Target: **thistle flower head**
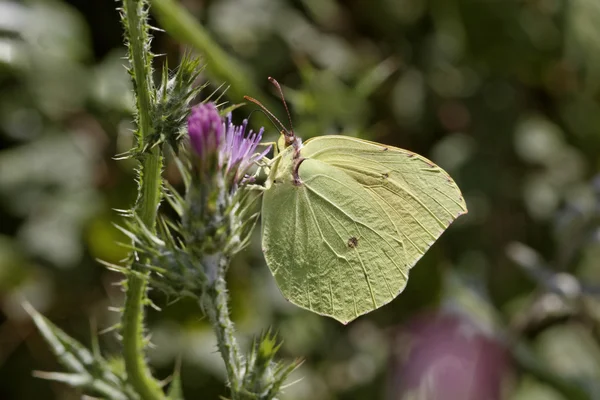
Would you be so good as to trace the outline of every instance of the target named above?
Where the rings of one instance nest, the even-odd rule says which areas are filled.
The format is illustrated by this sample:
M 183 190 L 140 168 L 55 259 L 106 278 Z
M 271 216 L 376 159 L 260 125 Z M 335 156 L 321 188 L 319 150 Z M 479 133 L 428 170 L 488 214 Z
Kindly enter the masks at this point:
M 192 169 L 188 175 L 190 179 L 184 201 L 178 208 L 182 210 L 182 232 L 188 244 L 192 243 L 202 254 L 213 254 L 217 252 L 235 253 L 247 244 L 253 227 L 258 217 L 255 200 L 261 195 L 258 190 L 237 190 L 242 188 L 249 189 L 245 184 L 252 179 L 246 176 L 251 166 L 265 156 L 270 147 L 261 152 L 257 152 L 263 133 L 263 128 L 255 132 L 247 129 L 248 121 L 244 120 L 241 125 L 236 125 L 232 122 L 230 113 L 225 119 L 220 117 L 217 109 L 212 102 L 194 107 L 188 119 L 188 131 L 191 147 L 192 163 L 188 164 Z M 208 280 L 213 275 L 207 274 Z
M 260 153 L 256 151 L 261 139 L 265 128 L 261 128 L 257 133 L 251 130 L 246 134 L 248 119 L 244 120 L 241 125 L 234 125 L 229 113 L 225 119 L 220 117 L 217 109 L 213 103 L 206 103 L 193 107 L 188 120 L 188 132 L 192 149 L 200 160 L 202 165 L 210 165 L 208 161 L 216 155 L 217 166 L 230 180 L 234 185 L 241 183 L 248 169 L 256 162 L 264 157 L 270 151 L 270 146 Z
M 256 150 L 262 139 L 264 128 L 261 127 L 257 133 L 250 130 L 246 136 L 246 130 L 248 123 L 247 119 L 243 120 L 242 125 L 234 125 L 231 121 L 231 114 L 228 114 L 226 119 L 225 128 L 225 139 L 220 149 L 220 165 L 226 168 L 226 174 L 234 173 L 234 182 L 238 183 L 244 178 L 245 174 L 252 164 L 263 158 L 269 151 L 271 147 L 269 145 L 262 153 L 257 153 Z

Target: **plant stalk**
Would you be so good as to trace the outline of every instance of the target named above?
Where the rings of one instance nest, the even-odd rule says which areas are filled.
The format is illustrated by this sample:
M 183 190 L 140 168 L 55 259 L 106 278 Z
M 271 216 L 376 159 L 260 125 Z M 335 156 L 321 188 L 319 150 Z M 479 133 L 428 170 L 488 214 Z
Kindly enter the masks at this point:
M 144 357 L 144 334 L 143 329 L 144 305 L 147 287 L 147 273 L 140 270 L 139 264 L 133 260 L 131 267 L 132 273 L 127 276 L 126 297 L 122 322 L 122 330 L 125 367 L 128 381 L 143 400 L 161 400 L 165 397 L 159 384 L 152 376 Z M 128 36 L 138 115 L 139 142 L 137 147 L 143 150 L 146 140 L 152 132 L 150 109 L 152 85 L 149 74 L 149 51 L 146 47 L 147 23 L 143 14 L 145 12 L 143 0 L 123 0 L 126 28 Z M 162 165 L 162 156 L 159 148 L 155 148 L 143 154 L 140 167 L 140 184 L 137 201 L 134 211 L 144 225 L 154 231 L 157 212 L 161 197 L 160 193 Z
M 242 386 L 243 378 L 242 376 L 243 362 L 240 356 L 240 351 L 234 335 L 234 326 L 229 314 L 228 301 L 229 302 L 226 284 L 226 273 L 229 263 L 229 259 L 225 256 L 221 254 L 204 256 L 204 266 L 208 280 L 202 299 L 203 307 L 212 325 L 216 335 L 218 347 L 225 364 L 231 392 L 232 400 L 242 400 Z

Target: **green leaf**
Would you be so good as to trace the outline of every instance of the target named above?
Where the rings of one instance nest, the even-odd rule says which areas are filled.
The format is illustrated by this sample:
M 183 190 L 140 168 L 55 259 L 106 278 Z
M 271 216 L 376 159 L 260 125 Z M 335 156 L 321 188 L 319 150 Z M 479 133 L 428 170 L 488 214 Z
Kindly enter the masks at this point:
M 62 365 L 72 373 L 46 372 L 35 372 L 37 377 L 63 382 L 71 386 L 81 388 L 92 394 L 99 394 L 109 399 L 119 400 L 138 399 L 137 395 L 129 388 L 122 378 L 118 376 L 111 369 L 109 364 L 98 354 L 94 355 L 84 346 L 57 327 L 40 314 L 29 303 L 24 303 L 23 307 L 31 316 L 38 329 Z
M 182 387 L 181 380 L 180 369 L 181 367 L 179 360 L 174 371 L 167 395 L 169 400 L 184 400 Z

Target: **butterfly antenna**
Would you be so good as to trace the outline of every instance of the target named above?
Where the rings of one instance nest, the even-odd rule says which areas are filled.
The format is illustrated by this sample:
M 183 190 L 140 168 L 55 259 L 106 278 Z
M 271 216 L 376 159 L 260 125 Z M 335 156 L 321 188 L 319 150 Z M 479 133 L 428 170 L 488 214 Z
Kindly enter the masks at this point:
M 293 127 L 291 115 L 287 104 L 281 87 L 277 80 L 271 77 L 267 78 L 278 90 L 284 106 L 287 114 L 290 125 L 290 132 L 292 137 L 296 136 L 295 135 Z
M 273 120 L 277 122 L 278 123 L 280 128 L 285 132 L 287 136 L 291 136 L 294 133 L 290 133 L 281 122 L 277 117 L 276 117 L 261 103 L 257 100 L 249 96 L 244 96 L 244 100 L 245 99 L 259 106 L 264 113 L 271 118 L 270 120 L 273 122 Z
M 269 114 L 265 113 L 265 111 L 261 109 L 255 109 L 250 112 L 247 119 L 250 120 L 251 117 L 254 112 L 262 112 L 265 116 L 271 123 L 271 124 L 275 126 L 276 130 L 280 128 L 271 117 Z

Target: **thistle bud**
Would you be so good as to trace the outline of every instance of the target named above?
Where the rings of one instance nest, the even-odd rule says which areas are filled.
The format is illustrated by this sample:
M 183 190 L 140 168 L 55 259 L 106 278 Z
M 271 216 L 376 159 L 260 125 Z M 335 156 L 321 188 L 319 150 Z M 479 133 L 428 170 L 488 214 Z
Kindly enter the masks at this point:
M 213 103 L 207 103 L 205 104 L 200 104 L 192 108 L 191 113 L 188 119 L 188 132 L 192 149 L 201 161 L 210 160 L 216 155 L 223 141 L 223 137 L 224 125 L 216 107 Z

